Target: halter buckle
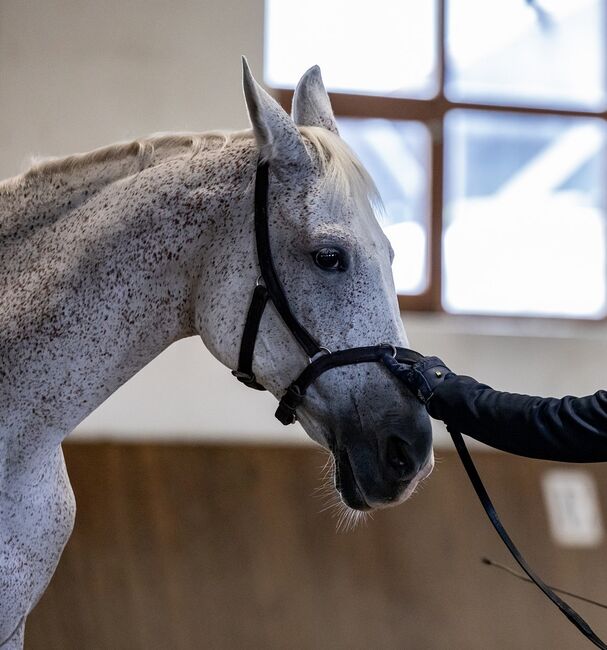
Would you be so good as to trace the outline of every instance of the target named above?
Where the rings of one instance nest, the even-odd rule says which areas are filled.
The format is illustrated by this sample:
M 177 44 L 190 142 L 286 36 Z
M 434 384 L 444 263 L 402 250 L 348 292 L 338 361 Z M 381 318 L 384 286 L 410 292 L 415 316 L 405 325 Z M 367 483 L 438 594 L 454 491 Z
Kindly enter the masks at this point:
M 245 382 L 252 380 L 254 380 L 254 376 L 252 374 L 248 373 L 238 370 L 232 370 L 230 373 L 240 381 Z
M 308 357 L 308 359 L 309 363 L 313 363 L 315 360 L 321 356 L 327 355 L 331 355 L 332 354 L 331 350 L 326 347 L 322 346 L 320 346 L 317 353 L 312 356 L 313 357 Z
M 296 412 L 297 408 L 301 403 L 304 396 L 301 392 L 300 388 L 295 384 L 291 384 L 279 402 L 278 408 L 275 413 L 275 417 L 284 425 L 292 424 L 297 421 L 297 416 Z
M 258 390 L 266 390 L 263 386 L 257 382 L 255 375 L 252 373 L 245 372 L 238 370 L 232 370 L 231 373 L 238 381 L 251 388 Z
M 391 353 L 391 357 L 395 359 L 397 355 L 397 351 L 396 347 L 392 344 L 383 342 L 379 344 L 379 347 L 385 347 L 389 349 Z

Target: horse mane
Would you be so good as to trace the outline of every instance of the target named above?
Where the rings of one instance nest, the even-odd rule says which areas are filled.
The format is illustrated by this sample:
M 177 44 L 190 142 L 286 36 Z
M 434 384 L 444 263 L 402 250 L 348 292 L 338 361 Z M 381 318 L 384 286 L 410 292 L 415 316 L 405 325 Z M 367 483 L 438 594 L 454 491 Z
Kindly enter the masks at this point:
M 253 139 L 252 129 L 234 132 L 213 131 L 198 133 L 161 133 L 133 141 L 116 143 L 87 152 L 56 158 L 33 158 L 31 166 L 26 172 L 0 182 L 0 192 L 25 181 L 32 180 L 55 174 L 73 173 L 88 166 L 123 161 L 127 159 L 135 159 L 140 171 L 169 159 L 186 155 L 193 158 L 210 145 L 222 147 L 234 141 Z M 309 126 L 298 127 L 304 138 L 318 155 L 322 170 L 327 176 L 329 181 L 335 184 L 338 190 L 345 191 L 353 182 L 371 197 L 376 198 L 377 190 L 368 173 L 355 155 L 342 139 L 324 128 Z
M 199 133 L 179 133 L 157 134 L 129 142 L 113 144 L 87 152 L 64 157 L 34 160 L 30 168 L 22 174 L 0 182 L 0 238 L 12 233 L 22 236 L 33 231 L 29 224 L 44 225 L 59 216 L 54 209 L 69 202 L 72 208 L 112 183 L 167 161 L 179 158 L 194 158 L 204 151 L 222 149 L 231 143 L 254 140 L 253 131 L 249 129 L 235 132 L 214 131 Z M 350 196 L 362 207 L 370 202 L 374 208 L 381 208 L 381 201 L 373 180 L 347 144 L 337 135 L 321 127 L 303 126 L 299 128 L 308 149 L 320 168 L 326 188 L 332 196 Z M 42 209 L 46 217 L 41 220 L 35 216 Z M 88 188 L 83 194 L 82 188 L 86 179 Z
M 9 190 L 19 185 L 32 181 L 40 182 L 52 176 L 62 174 L 66 176 L 96 165 L 110 165 L 114 163 L 135 162 L 134 169 L 129 169 L 129 175 L 173 158 L 188 155 L 193 157 L 209 146 L 225 146 L 228 142 L 241 139 L 251 139 L 252 131 L 228 132 L 212 131 L 201 133 L 160 133 L 132 141 L 116 143 L 87 152 L 74 154 L 63 157 L 32 157 L 30 168 L 21 174 L 0 182 L 0 192 Z M 121 177 L 112 175 L 114 180 Z

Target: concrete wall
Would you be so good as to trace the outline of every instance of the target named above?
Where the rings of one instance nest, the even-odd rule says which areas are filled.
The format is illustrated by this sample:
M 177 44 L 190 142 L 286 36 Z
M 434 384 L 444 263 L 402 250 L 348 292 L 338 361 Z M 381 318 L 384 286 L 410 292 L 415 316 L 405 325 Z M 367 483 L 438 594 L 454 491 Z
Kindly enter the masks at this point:
M 32 154 L 62 155 L 153 132 L 246 127 L 247 121 L 241 92 L 239 55 L 246 54 L 255 72 L 261 77 L 263 41 L 263 0 L 184 0 L 174 3 L 147 0 L 88 2 L 61 0 L 4 0 L 0 5 L 0 178 L 18 173 Z M 129 382 L 79 427 L 74 437 L 219 438 L 305 442 L 302 430 L 284 428 L 273 419 L 273 398 L 244 389 L 205 351 L 199 340 L 191 339 L 176 344 Z M 592 392 L 604 385 L 603 359 L 607 358 L 607 341 L 605 325 L 407 315 L 405 321 L 412 345 L 423 352 L 441 355 L 452 367 L 505 389 L 555 395 Z M 446 439 L 441 425 L 436 427 L 439 443 Z

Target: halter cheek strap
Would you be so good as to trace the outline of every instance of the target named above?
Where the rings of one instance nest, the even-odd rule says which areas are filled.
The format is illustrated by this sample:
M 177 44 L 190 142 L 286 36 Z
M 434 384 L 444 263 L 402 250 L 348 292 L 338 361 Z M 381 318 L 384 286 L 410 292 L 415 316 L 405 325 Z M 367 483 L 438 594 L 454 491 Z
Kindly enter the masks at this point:
M 261 274 L 257 281 L 247 314 L 239 353 L 238 368 L 231 372 L 239 381 L 252 388 L 259 390 L 266 390 L 257 380 L 252 369 L 256 340 L 261 319 L 268 301 L 271 300 L 286 326 L 310 359 L 321 352 L 321 347 L 308 331 L 297 319 L 292 312 L 274 266 L 270 245 L 268 209 L 269 163 L 259 161 L 255 179 L 255 196 L 254 200 L 255 210 L 255 236 L 258 262 Z
M 269 297 L 267 290 L 262 284 L 256 284 L 247 314 L 241 343 L 237 370 L 231 372 L 237 379 L 248 387 L 263 391 L 265 389 L 256 379 L 252 369 L 255 345 L 261 319 Z
M 269 296 L 276 309 L 287 327 L 309 358 L 313 357 L 322 350 L 317 341 L 298 320 L 292 312 L 288 303 L 284 290 L 275 270 L 270 244 L 268 209 L 269 167 L 268 162 L 260 162 L 257 169 L 255 185 L 255 227 L 257 254 L 261 275 Z

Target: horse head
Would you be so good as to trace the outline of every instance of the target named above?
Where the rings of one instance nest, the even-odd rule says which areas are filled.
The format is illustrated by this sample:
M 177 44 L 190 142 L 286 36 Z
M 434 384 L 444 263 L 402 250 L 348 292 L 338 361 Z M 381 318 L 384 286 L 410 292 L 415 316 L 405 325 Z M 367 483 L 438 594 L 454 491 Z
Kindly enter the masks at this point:
M 255 80 L 244 62 L 244 93 L 259 159 L 269 164 L 268 221 L 272 261 L 292 313 L 325 349 L 336 350 L 384 343 L 405 348 L 408 344 L 397 301 L 391 269 L 392 249 L 374 214 L 380 202 L 372 179 L 340 136 L 318 66 L 312 68 L 302 77 L 295 91 L 291 118 Z M 432 469 L 431 427 L 423 406 L 377 362 L 332 368 L 314 381 L 296 415 L 310 437 L 331 452 L 335 462 L 335 485 L 344 504 L 357 511 L 391 506 L 408 498 Z M 279 399 L 309 361 L 270 301 L 261 319 L 254 353 L 254 368 L 256 379 Z M 242 248 L 241 273 L 229 281 L 233 310 L 232 318 L 222 318 L 223 328 L 242 334 L 249 301 L 259 270 L 254 252 L 254 233 L 250 226 L 241 233 L 251 244 Z M 219 359 L 234 369 L 234 337 L 225 335 L 210 347 Z M 250 200 L 249 221 L 254 206 Z

